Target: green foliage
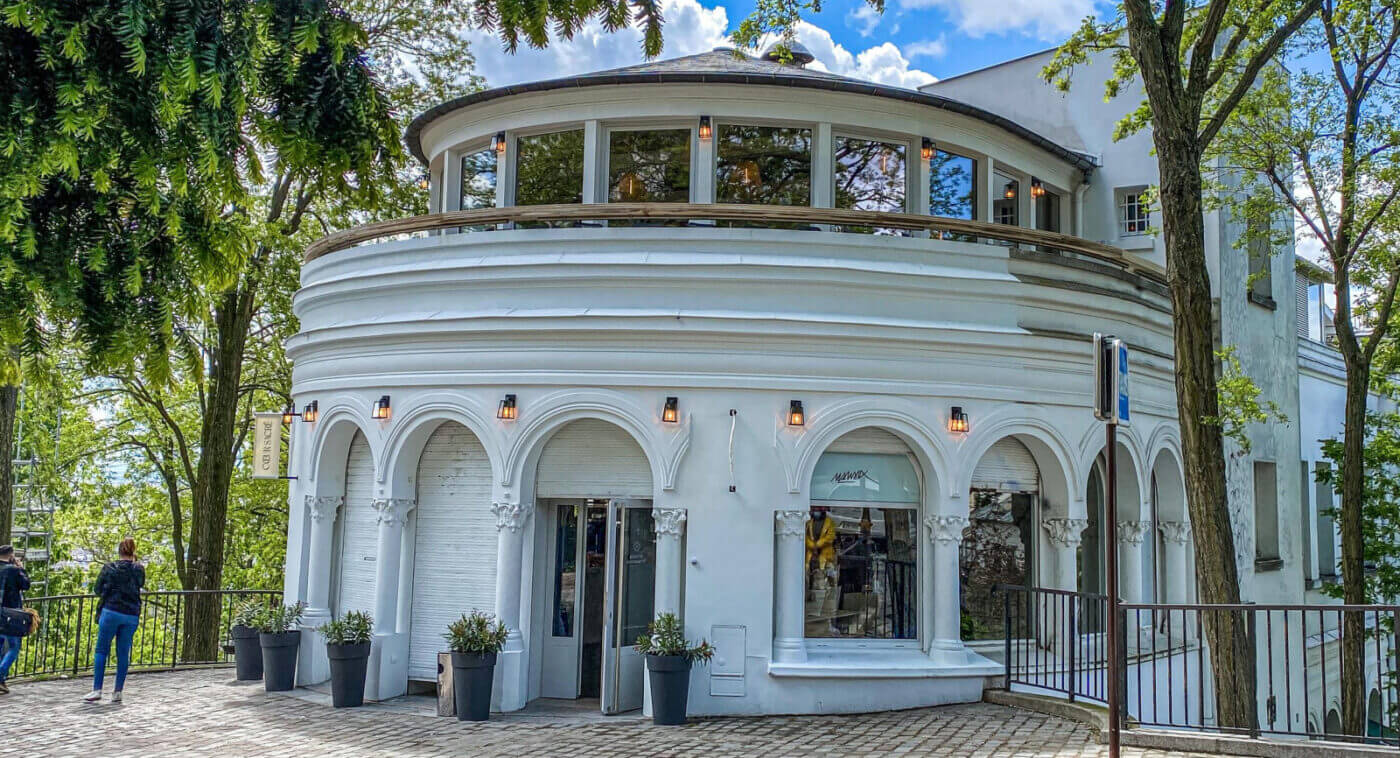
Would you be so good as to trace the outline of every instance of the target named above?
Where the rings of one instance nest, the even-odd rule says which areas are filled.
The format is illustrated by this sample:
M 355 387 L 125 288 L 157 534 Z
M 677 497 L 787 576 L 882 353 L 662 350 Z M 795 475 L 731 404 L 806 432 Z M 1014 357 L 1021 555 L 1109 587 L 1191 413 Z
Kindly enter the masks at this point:
M 234 610 L 231 620 L 230 626 L 242 626 L 251 628 L 256 626 L 258 616 L 267 604 L 255 598 L 249 598 L 238 604 Z
M 271 634 L 291 631 L 297 628 L 305 609 L 305 604 L 299 602 L 293 605 L 279 605 L 263 607 L 252 617 L 253 625 L 261 633 Z
M 632 27 L 640 28 L 643 34 L 642 49 L 647 57 L 659 55 L 662 49 L 661 27 L 664 21 L 659 0 L 558 0 L 548 3 L 501 2 L 497 0 L 472 0 L 472 21 L 477 28 L 497 31 L 507 52 L 515 53 L 522 39 L 529 47 L 542 49 L 549 45 L 551 34 L 570 40 L 589 21 L 597 20 L 609 33 Z
M 1370 412 L 1366 418 L 1366 441 L 1363 451 L 1363 494 L 1361 506 L 1361 519 L 1363 538 L 1363 560 L 1368 570 L 1364 572 L 1367 603 L 1392 602 L 1400 596 L 1400 412 Z M 1329 467 L 1318 467 L 1317 480 L 1339 489 L 1348 472 L 1344 459 L 1342 439 L 1332 438 L 1322 441 L 1322 453 L 1333 464 Z M 1337 585 L 1327 587 L 1328 592 L 1340 599 L 1342 588 Z M 1336 518 L 1340 515 L 1336 509 L 1330 509 L 1329 514 Z
M 1220 415 L 1204 418 L 1206 423 L 1221 426 L 1225 437 L 1235 442 L 1245 455 L 1253 449 L 1248 430 L 1249 424 L 1288 423 L 1288 418 L 1272 400 L 1260 399 L 1261 389 L 1244 370 L 1236 354 L 1236 346 L 1228 346 L 1217 351 L 1216 355 L 1221 365 L 1221 373 L 1217 380 Z
M 714 649 L 708 642 L 702 639 L 698 644 L 693 644 L 685 638 L 684 625 L 674 613 L 661 613 L 649 624 L 647 633 L 638 637 L 634 646 L 637 652 L 644 655 L 665 656 L 684 656 L 690 663 L 707 662 L 713 657 Z
M 469 614 L 465 614 L 449 624 L 447 631 L 443 636 L 452 652 L 479 654 L 492 654 L 500 652 L 506 641 L 508 630 L 504 623 L 491 614 L 478 610 L 474 610 Z
M 348 645 L 371 642 L 373 621 L 370 613 L 358 611 L 351 611 L 338 618 L 330 620 L 317 629 L 328 644 Z

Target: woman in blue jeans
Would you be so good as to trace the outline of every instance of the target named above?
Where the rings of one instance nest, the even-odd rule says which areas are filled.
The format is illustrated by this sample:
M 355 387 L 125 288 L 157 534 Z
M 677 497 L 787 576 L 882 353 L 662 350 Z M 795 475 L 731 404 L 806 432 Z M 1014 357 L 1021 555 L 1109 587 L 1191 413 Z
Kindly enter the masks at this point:
M 94 590 L 99 597 L 98 631 L 94 653 L 94 670 L 93 691 L 83 698 L 84 702 L 95 703 L 101 700 L 106 666 L 112 643 L 115 639 L 117 651 L 117 668 L 111 703 L 122 702 L 123 689 L 128 669 L 133 638 L 139 623 L 141 590 L 144 584 L 144 569 L 136 560 L 136 546 L 133 539 L 125 538 L 118 547 L 119 559 L 103 566 Z

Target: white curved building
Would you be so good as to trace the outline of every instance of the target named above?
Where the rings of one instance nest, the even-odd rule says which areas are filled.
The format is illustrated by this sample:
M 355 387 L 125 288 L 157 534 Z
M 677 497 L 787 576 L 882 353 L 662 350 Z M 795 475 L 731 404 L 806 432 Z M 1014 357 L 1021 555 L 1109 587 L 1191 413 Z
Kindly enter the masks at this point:
M 933 93 L 911 92 L 719 51 L 620 70 L 486 91 L 435 107 L 412 124 L 408 144 L 429 168 L 432 216 L 331 237 L 310 251 L 294 306 L 302 331 L 288 344 L 298 408 L 315 400 L 320 419 L 294 426 L 287 596 L 308 602 L 307 626 L 354 608 L 375 614 L 370 696 L 384 699 L 435 679 L 445 624 L 474 607 L 498 613 L 511 628 L 495 691 L 502 711 L 542 698 L 597 698 L 606 713 L 643 706 L 643 671 L 630 645 L 657 611 L 679 612 L 691 637 L 714 641 L 719 654 L 691 679 L 694 714 L 849 712 L 977 700 L 1003 641 L 997 582 L 1094 591 L 1101 587 L 1103 426 L 1092 417 L 1091 333 L 1116 333 L 1132 348 L 1133 423 L 1120 434 L 1118 498 L 1125 598 L 1185 602 L 1194 596 L 1176 425 L 1170 307 L 1144 204 L 1100 185 L 1103 159 L 1009 118 Z M 303 645 L 302 681 L 326 678 L 321 645 Z

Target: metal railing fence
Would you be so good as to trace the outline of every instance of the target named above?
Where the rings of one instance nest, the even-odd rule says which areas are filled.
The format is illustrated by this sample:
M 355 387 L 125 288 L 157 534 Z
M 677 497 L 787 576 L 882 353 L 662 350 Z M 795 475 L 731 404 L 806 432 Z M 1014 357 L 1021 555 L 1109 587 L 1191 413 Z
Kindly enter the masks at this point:
M 133 640 L 130 670 L 157 670 L 200 665 L 220 665 L 232 661 L 221 645 L 212 659 L 188 660 L 184 650 L 185 609 L 190 596 L 218 596 L 219 614 L 218 638 L 225 643 L 235 608 L 247 599 L 252 598 L 271 605 L 281 602 L 281 592 L 273 590 L 197 590 L 193 591 L 156 591 L 142 593 L 141 621 Z M 75 676 L 93 669 L 93 646 L 96 639 L 96 595 L 75 595 L 26 597 L 25 605 L 36 610 L 42 618 L 41 628 L 23 639 L 19 655 L 9 674 L 10 680 L 57 676 Z M 108 667 L 115 667 L 116 657 L 113 650 Z

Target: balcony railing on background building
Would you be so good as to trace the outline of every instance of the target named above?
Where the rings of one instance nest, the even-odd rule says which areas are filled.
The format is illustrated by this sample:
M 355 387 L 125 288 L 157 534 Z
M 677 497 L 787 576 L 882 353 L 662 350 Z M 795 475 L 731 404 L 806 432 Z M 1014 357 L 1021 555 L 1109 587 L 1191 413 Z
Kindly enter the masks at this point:
M 218 639 L 225 643 L 235 608 L 249 598 L 272 605 L 281 602 L 281 592 L 270 590 L 198 590 L 194 591 L 155 591 L 142 594 L 141 622 L 134 637 L 131 656 L 131 670 L 158 670 L 201 665 L 221 665 L 232 661 L 221 646 L 212 659 L 191 659 L 185 656 L 184 631 L 186 605 L 192 596 L 216 595 L 219 609 Z M 97 629 L 95 621 L 97 599 L 96 595 L 63 595 L 26 598 L 25 605 L 35 609 L 43 619 L 40 629 L 24 639 L 19 656 L 10 672 L 10 680 L 40 677 L 75 676 L 93 669 L 93 649 Z M 108 666 L 115 666 L 115 651 L 111 652 Z
M 1400 686 L 1396 657 L 1400 647 L 1400 606 L 1256 604 L 1225 605 L 1120 603 L 1120 659 L 1109 664 L 1104 636 L 1108 609 L 1106 596 L 1068 591 L 1000 585 L 1004 605 L 1006 688 L 1033 693 L 1051 693 L 1106 704 L 1108 675 L 1118 675 L 1123 696 L 1122 726 L 1234 733 L 1263 738 L 1310 738 L 1400 746 Z M 1215 716 L 1214 690 L 1205 630 L 1214 615 L 1231 614 L 1246 627 L 1256 654 L 1255 689 L 1257 724 L 1252 730 L 1220 727 Z M 1366 734 L 1342 734 L 1340 713 L 1342 657 L 1341 632 L 1344 619 L 1353 614 L 1363 620 L 1366 630 L 1366 656 L 1361 697 L 1366 716 Z

